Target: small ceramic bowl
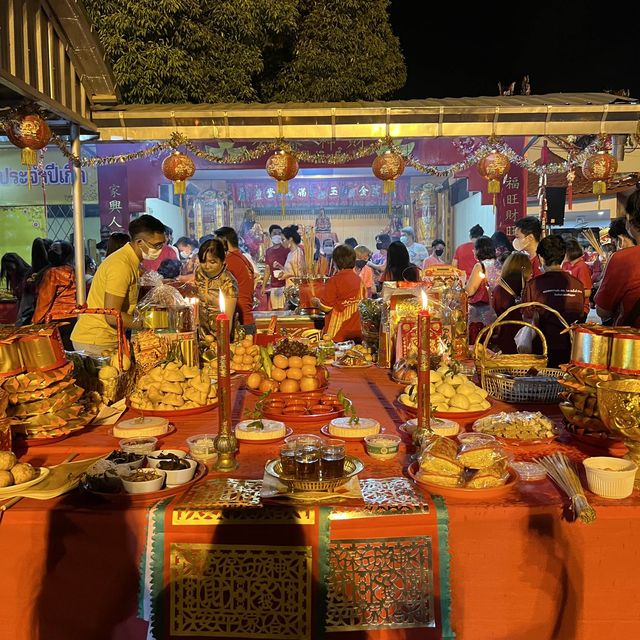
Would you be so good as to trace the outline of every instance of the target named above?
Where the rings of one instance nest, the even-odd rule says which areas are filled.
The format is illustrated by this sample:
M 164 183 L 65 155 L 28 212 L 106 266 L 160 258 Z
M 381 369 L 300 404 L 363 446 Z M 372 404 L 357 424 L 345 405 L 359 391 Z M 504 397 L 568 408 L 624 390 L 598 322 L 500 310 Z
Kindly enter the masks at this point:
M 590 491 L 604 498 L 617 499 L 625 498 L 631 495 L 633 491 L 635 478 L 638 467 L 632 460 L 601 456 L 586 458 L 583 462 L 586 474 L 587 483 Z
M 159 469 L 139 469 L 134 471 L 130 474 L 126 475 L 121 478 L 123 486 L 126 492 L 132 494 L 137 494 L 148 493 L 158 491 L 162 488 L 165 481 L 166 473 Z M 138 476 L 148 476 L 148 480 L 127 480 L 134 474 Z
M 119 442 L 120 449 L 124 451 L 140 454 L 152 453 L 155 449 L 158 441 L 155 437 L 148 436 L 146 437 L 134 437 L 121 440 Z
M 215 450 L 214 441 L 216 434 L 197 434 L 186 439 L 186 442 L 189 447 L 191 458 L 200 462 L 206 465 L 211 465 L 217 458 L 217 454 Z
M 395 435 L 377 434 L 364 437 L 367 454 L 374 458 L 382 460 L 388 460 L 393 458 L 398 454 L 401 438 Z
M 173 449 L 165 449 L 161 450 L 157 450 L 147 455 L 147 465 L 152 468 L 156 468 L 158 464 L 162 459 L 157 456 L 172 454 L 179 458 L 183 458 L 187 456 L 187 452 L 183 450 Z
M 190 459 L 185 459 L 189 464 L 189 468 L 178 470 L 164 470 L 166 477 L 166 487 L 169 488 L 187 483 L 193 479 L 198 464 L 196 460 Z
M 129 462 L 116 462 L 113 460 L 107 460 L 113 463 L 118 471 L 119 474 L 123 475 L 130 470 L 134 470 L 142 467 L 145 458 L 144 454 L 134 453 L 136 459 Z M 130 451 L 125 453 L 131 453 Z

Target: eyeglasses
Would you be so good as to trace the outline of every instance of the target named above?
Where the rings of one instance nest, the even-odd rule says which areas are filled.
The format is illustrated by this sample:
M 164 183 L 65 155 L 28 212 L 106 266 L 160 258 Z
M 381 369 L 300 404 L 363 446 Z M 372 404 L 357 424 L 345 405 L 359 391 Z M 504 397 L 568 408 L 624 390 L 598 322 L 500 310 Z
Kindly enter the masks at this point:
M 149 247 L 157 250 L 163 248 L 165 244 L 165 240 L 154 244 L 150 243 L 143 239 L 142 241 Z

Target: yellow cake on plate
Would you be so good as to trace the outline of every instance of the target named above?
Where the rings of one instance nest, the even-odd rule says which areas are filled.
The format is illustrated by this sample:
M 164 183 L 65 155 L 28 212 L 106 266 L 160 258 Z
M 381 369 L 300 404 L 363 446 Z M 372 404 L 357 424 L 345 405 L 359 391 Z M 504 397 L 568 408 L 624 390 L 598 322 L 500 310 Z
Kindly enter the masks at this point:
M 145 436 L 156 436 L 165 434 L 169 428 L 169 423 L 167 419 L 162 417 L 145 417 L 126 420 L 113 426 L 113 436 L 123 438 Z
M 235 435 L 238 440 L 252 441 L 271 440 L 282 438 L 286 435 L 286 428 L 283 422 L 271 420 L 263 419 L 258 421 L 262 423 L 263 428 L 250 427 L 250 425 L 258 423 L 257 420 L 246 420 L 237 424 L 235 428 Z
M 360 418 L 358 422 L 350 424 L 350 417 L 342 417 L 331 420 L 329 427 L 329 433 L 334 436 L 341 437 L 355 438 L 378 434 L 380 431 L 380 423 L 374 419 L 368 418 Z

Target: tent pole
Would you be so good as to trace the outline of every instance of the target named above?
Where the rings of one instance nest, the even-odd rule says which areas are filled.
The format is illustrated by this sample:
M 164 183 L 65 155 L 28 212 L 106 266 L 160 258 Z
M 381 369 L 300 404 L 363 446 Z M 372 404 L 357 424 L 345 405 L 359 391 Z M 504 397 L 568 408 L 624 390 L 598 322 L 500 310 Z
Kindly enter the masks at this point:
M 75 257 L 76 299 L 78 305 L 82 305 L 86 302 L 85 269 L 84 228 L 84 218 L 82 196 L 82 169 L 74 164 L 73 169 L 73 230 Z M 71 134 L 72 152 L 76 157 L 80 157 L 81 151 L 81 145 L 78 125 L 71 125 Z

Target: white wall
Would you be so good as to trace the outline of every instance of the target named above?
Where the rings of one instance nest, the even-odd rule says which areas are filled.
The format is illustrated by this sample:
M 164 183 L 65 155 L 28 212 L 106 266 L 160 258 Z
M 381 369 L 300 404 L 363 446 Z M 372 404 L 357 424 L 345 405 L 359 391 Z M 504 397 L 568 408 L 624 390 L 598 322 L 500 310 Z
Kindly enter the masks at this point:
M 453 250 L 461 244 L 469 241 L 469 232 L 470 228 L 479 223 L 484 230 L 486 236 L 491 236 L 495 231 L 495 216 L 492 205 L 481 205 L 481 192 L 470 194 L 470 197 L 453 206 L 453 227 L 454 245 Z
M 173 236 L 174 242 L 180 237 L 185 235 L 184 214 L 179 207 L 157 198 L 147 198 L 145 201 L 145 213 L 152 215 L 160 220 L 166 225 L 173 229 Z

